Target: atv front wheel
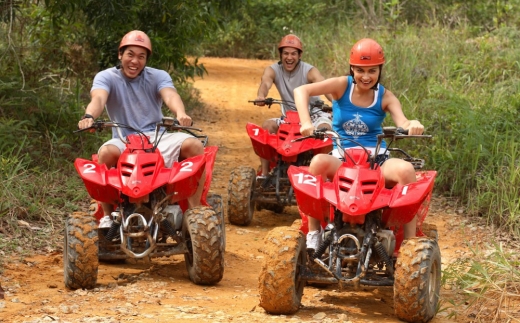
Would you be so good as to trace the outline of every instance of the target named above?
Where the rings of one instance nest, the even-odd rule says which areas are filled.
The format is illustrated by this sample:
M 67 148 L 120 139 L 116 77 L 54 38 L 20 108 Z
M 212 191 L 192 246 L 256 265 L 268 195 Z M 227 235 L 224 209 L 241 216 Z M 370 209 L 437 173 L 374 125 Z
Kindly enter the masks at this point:
M 217 283 L 222 279 L 224 270 L 224 240 L 220 223 L 221 222 L 212 208 L 203 206 L 199 206 L 190 209 L 184 214 L 183 225 L 183 235 L 188 251 L 184 256 L 190 280 L 199 285 L 212 285 Z
M 228 214 L 229 222 L 236 225 L 246 226 L 251 223 L 254 211 L 254 201 L 251 200 L 253 195 L 253 190 L 255 186 L 256 178 L 256 171 L 251 167 L 241 166 L 234 169 L 231 173 L 228 188 Z
M 98 254 L 98 236 L 97 225 L 94 217 L 84 212 L 73 212 L 67 219 L 65 225 L 65 234 L 63 254 L 64 272 L 64 280 L 66 288 L 75 289 L 91 289 L 95 287 L 97 279 L 99 263 Z
M 225 221 L 224 214 L 225 214 L 223 201 L 221 196 L 217 194 L 211 193 L 207 196 L 206 200 L 208 204 L 212 207 L 215 212 L 218 219 L 220 219 L 220 225 L 222 233 L 223 239 L 224 249 L 225 251 L 226 244 L 226 240 Z
M 431 320 L 436 313 L 439 298 L 441 275 L 441 256 L 439 247 L 436 240 L 424 237 L 416 237 L 404 241 L 400 248 L 396 264 L 394 286 L 394 302 L 395 312 L 398 318 L 407 322 L 427 322 Z
M 266 310 L 266 312 L 273 314 L 292 314 L 298 311 L 303 294 L 303 290 L 306 282 L 300 280 L 301 270 L 306 266 L 306 247 L 304 237 L 300 230 L 290 227 L 279 227 L 270 231 L 265 239 L 265 248 L 266 257 L 260 273 L 259 282 L 260 306 Z

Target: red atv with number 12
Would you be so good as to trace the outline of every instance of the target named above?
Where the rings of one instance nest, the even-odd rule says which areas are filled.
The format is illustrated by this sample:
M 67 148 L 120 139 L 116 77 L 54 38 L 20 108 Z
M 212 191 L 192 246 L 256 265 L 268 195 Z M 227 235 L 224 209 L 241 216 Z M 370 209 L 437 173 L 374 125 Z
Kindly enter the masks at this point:
M 347 138 L 340 138 L 335 131 L 315 132 L 313 139 L 328 137 L 335 141 L 344 158 L 332 181 L 310 174 L 307 167 L 289 166 L 288 175 L 295 192 L 303 224 L 300 230 L 292 227 L 278 227 L 269 232 L 265 240 L 267 254 L 259 279 L 260 306 L 272 314 L 291 314 L 298 311 L 306 283 L 323 284 L 336 284 L 341 289 L 357 288 L 361 285 L 374 286 L 393 286 L 395 313 L 399 319 L 409 322 L 428 322 L 435 314 L 438 306 L 441 276 L 441 256 L 435 229 L 422 223 L 426 218 L 437 171 L 416 171 L 417 181 L 406 185 L 398 184 L 391 188 L 385 188 L 385 180 L 375 156 L 386 151 L 379 152 L 382 140 L 389 140 L 388 147 L 396 140 L 429 136 L 408 135 L 392 127 L 385 127 L 383 134 L 379 135 L 375 155 L 358 143 Z M 307 253 L 305 237 L 307 229 L 306 214 L 320 220 L 324 229 L 321 243 L 313 253 Z M 417 237 L 403 241 L 403 225 L 411 221 L 417 215 Z M 404 154 L 404 159 L 410 162 L 418 169 L 423 167 L 425 161 L 412 157 L 399 148 L 387 148 L 391 152 Z M 342 140 L 349 140 L 362 147 L 343 150 L 341 146 Z

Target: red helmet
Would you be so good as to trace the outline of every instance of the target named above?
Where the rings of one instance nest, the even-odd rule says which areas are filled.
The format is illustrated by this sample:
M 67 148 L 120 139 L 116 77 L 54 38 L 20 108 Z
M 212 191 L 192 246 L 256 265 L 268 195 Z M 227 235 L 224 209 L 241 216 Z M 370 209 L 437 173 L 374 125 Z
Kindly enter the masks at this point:
M 355 66 L 372 66 L 381 65 L 385 63 L 384 53 L 382 48 L 377 42 L 372 39 L 364 38 L 355 43 L 351 50 L 349 64 Z
M 144 32 L 138 30 L 134 30 L 129 32 L 122 38 L 122 39 L 119 46 L 119 51 L 122 47 L 127 46 L 139 46 L 144 48 L 148 50 L 149 51 L 149 55 L 151 55 L 152 51 L 152 47 L 151 42 L 149 38 Z
M 287 47 L 292 47 L 297 49 L 301 52 L 303 52 L 302 44 L 300 40 L 297 36 L 293 34 L 289 34 L 289 35 L 284 36 L 281 40 L 278 46 L 280 52 L 282 48 Z

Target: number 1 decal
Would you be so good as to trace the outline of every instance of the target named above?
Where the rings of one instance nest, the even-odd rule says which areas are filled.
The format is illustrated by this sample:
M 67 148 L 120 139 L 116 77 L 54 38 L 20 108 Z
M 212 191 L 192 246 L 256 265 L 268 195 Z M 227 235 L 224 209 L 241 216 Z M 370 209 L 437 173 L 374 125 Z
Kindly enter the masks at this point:
M 193 166 L 193 162 L 185 162 L 181 164 L 181 167 L 180 171 L 183 172 L 190 172 L 194 170 L 191 167 Z
M 255 137 L 256 136 L 258 136 L 259 132 L 259 128 L 255 128 L 256 129 L 253 129 Z
M 309 174 L 308 174 L 299 173 L 294 175 L 297 179 L 297 183 L 299 184 L 303 184 L 316 186 L 316 177 L 313 176 Z

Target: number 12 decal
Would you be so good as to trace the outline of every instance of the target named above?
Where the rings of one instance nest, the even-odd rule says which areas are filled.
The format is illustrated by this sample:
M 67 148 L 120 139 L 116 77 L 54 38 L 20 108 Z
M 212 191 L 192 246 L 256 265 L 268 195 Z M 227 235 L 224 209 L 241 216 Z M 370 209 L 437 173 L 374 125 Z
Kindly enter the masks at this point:
M 308 174 L 299 173 L 294 175 L 297 179 L 297 183 L 299 184 L 303 184 L 316 186 L 316 177 L 313 176 Z

